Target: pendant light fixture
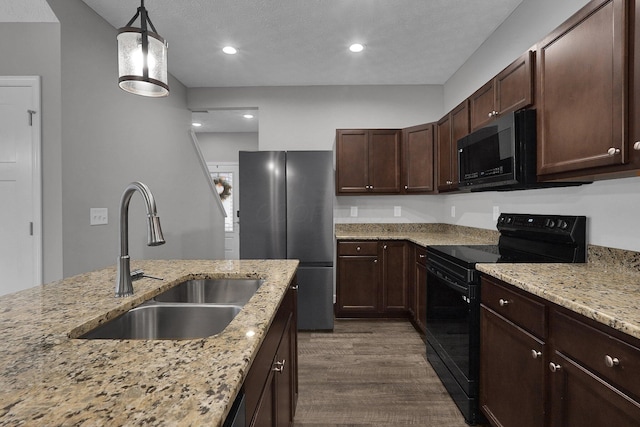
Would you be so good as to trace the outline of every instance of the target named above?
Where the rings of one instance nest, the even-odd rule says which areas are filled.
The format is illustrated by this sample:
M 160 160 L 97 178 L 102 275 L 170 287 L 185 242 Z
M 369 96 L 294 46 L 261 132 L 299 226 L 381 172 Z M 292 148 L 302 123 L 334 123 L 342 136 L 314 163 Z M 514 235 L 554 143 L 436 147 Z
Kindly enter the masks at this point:
M 144 0 L 141 0 L 141 5 L 132 19 L 124 27 L 120 28 L 117 36 L 118 48 L 119 86 L 125 91 L 143 96 L 154 97 L 166 97 L 169 93 L 167 73 L 167 53 L 168 47 L 166 41 L 157 33 L 155 28 L 148 16 L 147 11 L 144 6 Z M 131 25 L 139 16 L 142 24 L 139 28 Z

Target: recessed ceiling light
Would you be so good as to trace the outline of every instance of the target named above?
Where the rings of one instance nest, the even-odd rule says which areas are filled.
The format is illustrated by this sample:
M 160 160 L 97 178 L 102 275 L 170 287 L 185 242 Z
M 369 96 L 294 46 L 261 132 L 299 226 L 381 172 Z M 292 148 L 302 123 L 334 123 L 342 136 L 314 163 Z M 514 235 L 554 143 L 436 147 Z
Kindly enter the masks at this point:
M 355 53 L 362 52 L 364 49 L 364 45 L 363 45 L 359 43 L 353 43 L 349 48 L 350 51 Z
M 244 114 L 243 117 L 247 119 L 251 119 L 255 117 L 251 114 Z
M 227 54 L 232 55 L 237 53 L 237 49 L 231 46 L 226 46 L 222 49 L 223 51 L 223 52 Z
M 194 122 L 193 121 L 192 126 L 197 127 L 201 127 L 202 125 L 203 124 L 198 122 Z

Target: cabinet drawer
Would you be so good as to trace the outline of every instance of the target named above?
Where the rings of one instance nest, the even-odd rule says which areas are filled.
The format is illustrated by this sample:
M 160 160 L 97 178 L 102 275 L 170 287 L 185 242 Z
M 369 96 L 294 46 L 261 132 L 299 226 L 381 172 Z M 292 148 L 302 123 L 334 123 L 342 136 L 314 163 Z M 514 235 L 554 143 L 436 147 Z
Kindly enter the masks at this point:
M 606 380 L 633 394 L 636 398 L 640 397 L 640 349 L 611 336 L 602 330 L 595 328 L 556 310 L 552 310 L 550 317 L 550 327 L 552 339 L 556 350 L 570 357 L 601 376 Z
M 483 304 L 491 309 L 539 338 L 546 338 L 546 308 L 544 304 L 522 294 L 517 291 L 498 284 L 485 277 L 482 277 L 481 300 Z
M 416 245 L 415 250 L 415 261 L 416 263 L 426 267 L 426 248 L 419 246 Z
M 378 244 L 376 241 L 339 241 L 338 244 L 338 255 L 370 255 L 377 256 Z

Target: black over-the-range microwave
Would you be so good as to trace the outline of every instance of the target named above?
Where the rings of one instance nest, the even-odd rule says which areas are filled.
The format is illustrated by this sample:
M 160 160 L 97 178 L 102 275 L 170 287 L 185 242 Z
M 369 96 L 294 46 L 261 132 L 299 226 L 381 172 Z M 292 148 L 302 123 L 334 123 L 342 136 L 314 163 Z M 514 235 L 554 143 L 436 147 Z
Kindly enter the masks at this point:
M 503 191 L 536 188 L 580 185 L 585 182 L 538 182 L 536 171 L 536 153 L 537 149 L 536 126 L 536 109 L 525 109 L 501 116 L 485 126 L 473 132 L 457 141 L 458 154 L 459 188 L 474 191 L 483 191 L 494 190 Z

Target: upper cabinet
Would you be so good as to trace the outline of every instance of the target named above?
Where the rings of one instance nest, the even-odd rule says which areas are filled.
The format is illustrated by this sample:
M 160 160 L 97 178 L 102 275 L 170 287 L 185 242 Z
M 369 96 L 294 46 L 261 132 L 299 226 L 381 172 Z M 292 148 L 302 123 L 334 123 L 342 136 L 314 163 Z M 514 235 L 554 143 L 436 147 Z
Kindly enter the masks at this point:
M 457 141 L 469 133 L 469 101 L 465 100 L 444 117 L 437 124 L 436 136 L 437 144 L 437 190 L 440 192 L 452 191 L 457 189 L 459 180 L 458 174 Z
M 628 16 L 626 0 L 593 0 L 538 44 L 537 55 L 538 160 L 538 175 L 543 179 L 574 177 L 595 173 L 603 167 L 624 165 L 629 162 L 629 148 L 626 139 L 627 107 L 626 101 L 627 81 L 626 57 L 627 53 Z
M 401 131 L 397 129 L 338 129 L 336 136 L 336 194 L 364 194 L 371 193 L 396 194 L 400 192 L 400 147 Z
M 471 132 L 483 126 L 501 114 L 521 109 L 533 104 L 534 83 L 533 85 L 535 54 L 533 51 L 527 51 L 495 77 L 478 90 L 469 98 L 470 110 Z
M 434 124 L 429 123 L 404 129 L 402 135 L 402 178 L 402 192 L 409 194 L 430 193 L 434 191 Z

